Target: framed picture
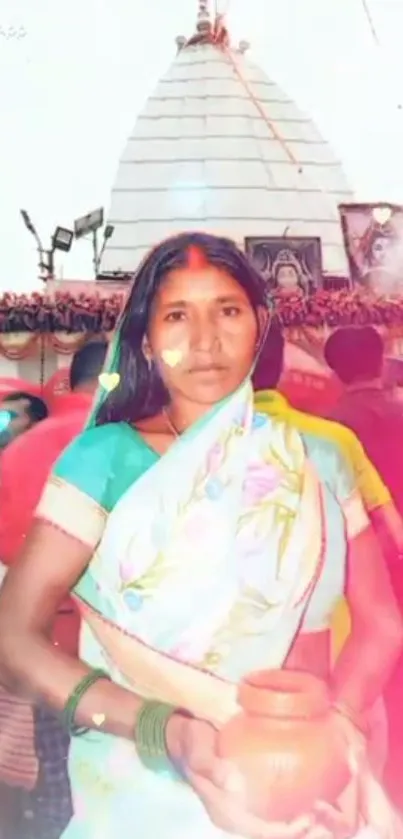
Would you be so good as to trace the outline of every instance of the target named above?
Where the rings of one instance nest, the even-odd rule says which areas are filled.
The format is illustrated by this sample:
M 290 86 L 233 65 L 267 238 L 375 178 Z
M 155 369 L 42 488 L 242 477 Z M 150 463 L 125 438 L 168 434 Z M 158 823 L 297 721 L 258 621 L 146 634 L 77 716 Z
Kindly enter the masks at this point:
M 249 237 L 245 239 L 245 250 L 254 265 L 267 281 L 268 289 L 287 296 L 296 294 L 305 295 L 312 293 L 322 286 L 322 263 L 321 240 L 315 237 Z
M 392 296 L 403 293 L 403 206 L 387 204 L 347 204 L 338 206 L 346 251 L 348 258 L 352 282 L 366 290 L 382 295 Z

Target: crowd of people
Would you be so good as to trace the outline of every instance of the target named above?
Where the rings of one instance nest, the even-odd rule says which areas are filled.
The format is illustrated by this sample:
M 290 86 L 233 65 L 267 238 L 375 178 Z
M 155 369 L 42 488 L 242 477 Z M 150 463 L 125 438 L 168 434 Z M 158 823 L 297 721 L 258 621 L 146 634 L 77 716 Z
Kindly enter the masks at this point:
M 105 341 L 92 341 L 80 348 L 73 358 L 70 370 L 70 394 L 64 395 L 50 417 L 44 400 L 27 393 L 12 393 L 5 398 L 0 409 L 9 413 L 9 421 L 2 438 L 3 451 L 0 462 L 0 549 L 2 577 L 19 555 L 31 526 L 42 491 L 53 465 L 63 450 L 83 429 L 105 360 L 107 345 Z M 4 783 L 0 797 L 0 837 L 7 839 L 36 839 L 59 836 L 72 815 L 71 795 L 67 767 L 69 736 L 61 722 L 45 706 L 19 702 L 17 698 L 8 696 L 3 692 L 0 696 L 0 775 Z M 72 655 L 78 655 L 79 615 L 72 599 L 67 596 L 59 607 L 52 629 L 52 639 L 62 650 Z
M 0 839 L 128 839 L 134 834 L 140 839 L 222 839 L 231 835 L 248 839 L 353 837 L 341 803 L 332 802 L 323 824 L 319 812 L 303 814 L 307 824 L 268 825 L 248 811 L 231 770 L 218 756 L 218 728 L 235 713 L 238 684 L 251 670 L 285 668 L 307 671 L 326 681 L 356 766 L 354 782 L 360 790 L 360 824 L 374 829 L 377 839 L 400 839 L 403 808 L 403 582 L 403 473 L 398 442 L 403 431 L 403 406 L 383 380 L 384 346 L 374 327 L 336 329 L 325 345 L 325 360 L 342 385 L 342 394 L 328 418 L 302 412 L 281 394 L 285 339 L 276 315 L 268 310 L 264 279 L 231 241 L 210 235 L 193 233 L 170 238 L 151 251 L 139 270 L 109 352 L 104 341 L 89 341 L 73 358 L 70 374 L 71 394 L 50 417 L 42 400 L 25 393 L 10 394 L 0 407 L 10 418 L 0 437 L 0 558 L 3 570 L 0 601 Z M 110 390 L 97 387 L 101 370 L 117 382 Z

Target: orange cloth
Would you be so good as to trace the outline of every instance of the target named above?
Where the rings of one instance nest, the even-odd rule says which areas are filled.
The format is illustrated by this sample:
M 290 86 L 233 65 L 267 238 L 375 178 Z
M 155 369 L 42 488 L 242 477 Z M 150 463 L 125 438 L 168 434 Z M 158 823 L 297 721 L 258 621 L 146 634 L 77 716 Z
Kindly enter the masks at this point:
M 87 418 L 92 402 L 91 394 L 71 393 L 63 401 L 63 410 L 60 402 L 56 415 L 42 421 L 29 431 L 19 437 L 6 448 L 0 459 L 0 561 L 9 566 L 14 562 L 23 546 L 24 540 L 32 524 L 35 511 L 41 496 L 43 488 L 54 463 L 64 449 L 82 430 Z M 65 651 L 77 655 L 79 627 L 79 617 L 73 601 L 69 597 L 62 605 L 54 624 L 53 639 Z

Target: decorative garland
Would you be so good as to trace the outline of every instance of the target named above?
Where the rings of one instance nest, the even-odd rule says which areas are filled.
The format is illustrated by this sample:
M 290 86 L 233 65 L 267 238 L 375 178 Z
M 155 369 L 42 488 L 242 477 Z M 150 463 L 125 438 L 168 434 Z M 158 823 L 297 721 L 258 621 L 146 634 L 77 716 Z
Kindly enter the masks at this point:
M 6 293 L 0 297 L 0 333 L 31 332 L 52 333 L 56 332 L 77 333 L 81 332 L 104 333 L 113 330 L 125 300 L 124 294 L 113 294 L 105 299 L 97 295 L 91 296 L 85 294 L 73 295 L 69 293 L 57 293 L 51 297 L 35 293 L 31 295 L 17 295 Z
M 275 307 L 282 324 L 287 327 L 331 327 L 354 325 L 359 326 L 370 324 L 377 326 L 391 327 L 403 325 L 403 297 L 393 298 L 375 296 L 367 292 L 346 289 L 338 291 L 319 291 L 308 297 L 297 296 L 291 297 L 274 297 Z
M 53 333 L 57 332 L 74 333 L 104 333 L 113 330 L 124 304 L 125 295 L 120 293 L 113 294 L 107 298 L 82 294 L 75 296 L 69 293 L 56 293 L 53 297 L 36 294 L 29 296 L 6 293 L 0 297 L 0 333 L 35 332 Z M 403 298 L 374 297 L 359 291 L 342 290 L 338 291 L 319 291 L 309 297 L 275 297 L 275 307 L 282 324 L 287 327 L 329 327 L 370 324 L 389 327 L 403 326 Z

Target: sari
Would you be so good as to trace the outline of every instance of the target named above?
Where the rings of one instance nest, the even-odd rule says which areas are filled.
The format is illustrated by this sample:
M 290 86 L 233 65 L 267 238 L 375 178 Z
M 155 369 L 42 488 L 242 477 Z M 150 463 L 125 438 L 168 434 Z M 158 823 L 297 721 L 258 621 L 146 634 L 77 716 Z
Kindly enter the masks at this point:
M 163 458 L 158 456 L 131 426 L 121 423 L 88 428 L 65 452 L 56 465 L 42 496 L 37 516 L 81 540 L 94 554 L 74 593 L 82 615 L 80 657 L 92 667 L 103 667 L 117 684 L 142 696 L 174 704 L 219 727 L 238 711 L 237 692 L 240 680 L 254 669 L 282 668 L 296 636 L 315 605 L 310 622 L 324 620 L 329 607 L 329 585 L 320 586 L 330 552 L 336 544 L 338 566 L 345 568 L 346 528 L 353 537 L 368 525 L 358 494 L 347 492 L 344 506 L 319 480 L 308 458 L 301 436 L 288 425 L 254 411 L 252 388 L 248 382 L 175 441 Z M 142 765 L 134 743 L 102 732 L 102 712 L 99 708 L 100 727 L 72 740 L 69 767 L 75 814 L 62 839 L 107 839 L 154 836 L 163 839 L 222 839 L 230 835 L 213 825 L 197 796 L 166 761 L 156 773 Z M 332 509 L 334 530 L 329 542 L 329 514 Z
M 326 440 L 334 444 L 349 464 L 366 509 L 370 514 L 375 510 L 383 508 L 391 502 L 391 494 L 367 455 L 358 437 L 348 428 L 337 422 L 295 409 L 277 390 L 266 390 L 255 393 L 255 405 L 258 410 L 288 422 L 300 431 L 304 437 L 314 441 L 315 437 L 321 440 Z M 332 649 L 334 660 L 338 657 L 350 633 L 351 624 L 347 601 L 341 598 L 334 613 L 332 623 Z M 309 451 L 322 457 L 322 447 L 314 443 Z

